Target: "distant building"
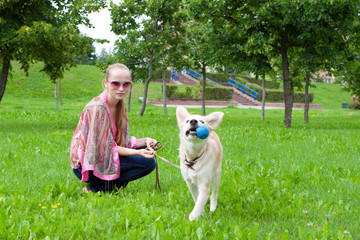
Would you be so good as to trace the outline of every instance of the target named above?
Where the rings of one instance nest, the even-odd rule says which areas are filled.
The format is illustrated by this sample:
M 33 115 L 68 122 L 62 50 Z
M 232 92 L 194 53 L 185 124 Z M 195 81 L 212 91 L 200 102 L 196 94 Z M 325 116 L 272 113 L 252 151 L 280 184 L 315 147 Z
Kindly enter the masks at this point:
M 335 82 L 335 76 L 331 73 L 327 72 L 329 71 L 322 70 L 313 75 L 312 81 L 318 82 L 331 83 Z

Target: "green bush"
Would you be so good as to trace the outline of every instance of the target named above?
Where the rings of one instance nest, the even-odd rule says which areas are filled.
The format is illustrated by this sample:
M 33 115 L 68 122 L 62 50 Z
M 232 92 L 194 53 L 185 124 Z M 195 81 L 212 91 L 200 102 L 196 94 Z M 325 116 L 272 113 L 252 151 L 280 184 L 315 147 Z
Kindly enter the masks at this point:
M 266 101 L 269 102 L 283 102 L 284 100 L 284 95 L 283 91 L 279 90 L 266 90 Z M 250 84 L 249 83 L 245 85 L 251 89 L 252 89 L 258 93 L 258 97 L 255 99 L 262 102 L 262 87 L 254 83 Z M 293 95 L 293 102 L 296 103 L 305 103 L 305 95 L 304 93 L 296 92 Z M 314 95 L 310 93 L 309 96 L 309 102 L 312 103 L 314 98 Z
M 243 84 L 250 83 L 254 83 L 260 86 L 262 85 L 262 80 L 260 79 L 252 78 L 248 76 L 245 76 L 233 75 L 234 78 L 235 76 L 235 80 Z M 265 79 L 265 88 L 268 89 L 279 89 L 280 85 L 280 83 L 279 82 L 267 81 Z
M 359 97 L 355 96 L 352 97 L 352 101 L 348 106 L 348 108 L 356 110 L 360 110 L 360 104 Z
M 349 104 L 348 107 L 349 109 L 360 110 L 360 103 L 358 102 L 353 102 Z
M 193 91 L 191 87 L 186 87 L 184 92 L 179 91 L 179 90 L 178 86 L 174 85 L 166 85 L 166 97 L 169 98 L 193 98 L 194 96 L 194 95 Z M 163 87 L 162 88 L 163 90 Z
M 207 73 L 207 78 L 208 78 L 213 81 L 218 82 L 228 82 L 228 79 L 231 77 L 227 74 L 215 73 Z
M 227 101 L 232 99 L 233 97 L 233 90 L 232 88 L 220 87 L 206 87 L 205 90 L 205 99 L 208 100 L 223 100 Z
M 284 94 L 282 90 L 267 89 L 266 92 L 266 101 L 269 102 L 283 102 L 284 100 Z M 251 83 L 247 81 L 244 76 L 240 76 L 242 77 L 236 77 L 235 81 L 239 82 L 258 93 L 258 96 L 255 100 L 262 101 L 262 87 L 255 83 Z M 304 103 L 305 101 L 305 94 L 303 93 L 295 92 L 293 96 L 293 102 L 296 103 Z M 314 98 L 314 95 L 310 93 L 309 96 L 309 102 L 312 103 Z
M 248 81 L 243 77 L 237 76 L 238 77 L 234 77 L 234 80 L 244 85 L 245 85 L 250 82 Z
M 201 92 L 202 88 L 200 84 L 198 87 L 191 87 L 187 86 L 184 92 L 180 91 L 179 92 L 178 86 L 171 85 L 167 85 L 166 88 L 166 96 L 169 98 L 201 98 Z M 215 86 L 217 87 L 206 87 L 205 90 L 205 99 L 208 100 L 231 100 L 233 95 L 233 89 L 220 86 Z
M 191 96 L 192 97 L 193 96 L 193 92 L 191 87 L 186 87 L 185 90 L 185 95 L 190 97 Z
M 178 92 L 178 86 L 172 85 L 166 85 L 166 97 L 173 97 L 171 96 L 175 95 L 176 92 Z M 163 85 L 162 87 L 162 92 L 163 90 Z

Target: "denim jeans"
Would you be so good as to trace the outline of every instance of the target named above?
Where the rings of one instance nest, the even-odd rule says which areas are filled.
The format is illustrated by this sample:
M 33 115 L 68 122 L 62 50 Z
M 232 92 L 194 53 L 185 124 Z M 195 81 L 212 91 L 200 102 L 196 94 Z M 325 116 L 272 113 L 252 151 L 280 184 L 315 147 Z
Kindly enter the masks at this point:
M 89 171 L 89 178 L 87 187 L 93 192 L 106 191 L 111 191 L 117 188 L 125 187 L 130 182 L 145 176 L 152 172 L 156 166 L 155 160 L 153 158 L 147 159 L 141 156 L 120 156 L 120 177 L 117 179 L 111 181 L 103 180 L 93 175 L 93 171 Z M 81 167 L 77 169 L 73 169 L 73 171 L 77 177 L 81 180 L 82 176 L 81 172 L 83 171 Z

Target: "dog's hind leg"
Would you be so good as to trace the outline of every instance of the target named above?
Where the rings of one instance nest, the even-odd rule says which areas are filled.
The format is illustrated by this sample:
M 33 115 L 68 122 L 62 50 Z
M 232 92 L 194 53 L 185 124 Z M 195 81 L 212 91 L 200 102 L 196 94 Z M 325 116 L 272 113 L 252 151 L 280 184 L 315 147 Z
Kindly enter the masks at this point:
M 221 173 L 219 172 L 213 176 L 212 183 L 212 193 L 210 199 L 210 210 L 211 212 L 215 211 L 216 207 L 217 207 L 217 203 L 218 189 L 219 189 Z
M 189 220 L 198 220 L 198 219 L 202 212 L 209 196 L 210 190 L 210 183 L 208 184 L 201 184 L 199 187 L 199 192 L 198 197 L 195 204 L 194 208 L 192 211 L 189 216 Z

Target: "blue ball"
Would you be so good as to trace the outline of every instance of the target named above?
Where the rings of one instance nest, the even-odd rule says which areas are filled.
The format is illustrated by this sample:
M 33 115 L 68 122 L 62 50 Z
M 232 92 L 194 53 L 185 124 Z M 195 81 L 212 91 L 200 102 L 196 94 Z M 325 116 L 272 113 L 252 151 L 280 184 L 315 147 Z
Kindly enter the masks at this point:
M 196 130 L 197 136 L 201 139 L 206 139 L 208 137 L 209 133 L 209 131 L 207 127 L 202 125 L 202 126 L 197 127 Z

